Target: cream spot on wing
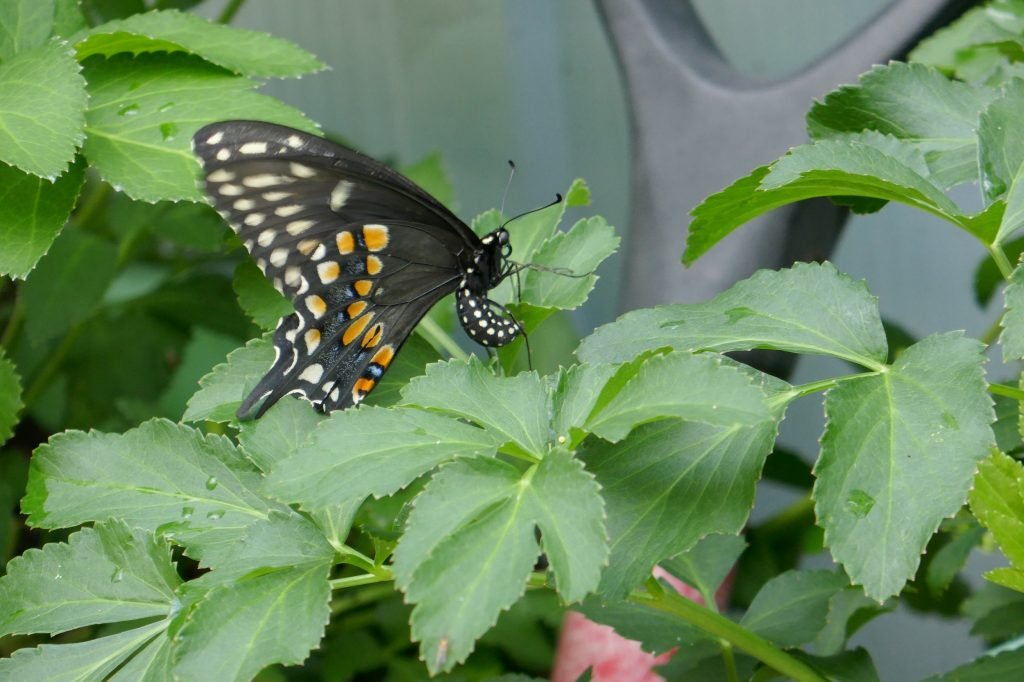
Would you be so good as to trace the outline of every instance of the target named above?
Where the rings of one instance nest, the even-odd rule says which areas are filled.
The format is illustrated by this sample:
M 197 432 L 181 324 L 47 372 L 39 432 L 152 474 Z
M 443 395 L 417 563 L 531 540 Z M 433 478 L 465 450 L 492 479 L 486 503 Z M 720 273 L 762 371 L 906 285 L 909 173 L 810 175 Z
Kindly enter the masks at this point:
M 298 221 L 293 221 L 287 224 L 286 229 L 288 233 L 294 236 L 302 234 L 315 224 L 315 220 L 296 220 Z
M 354 186 L 352 182 L 345 180 L 340 180 L 332 191 L 330 196 L 329 207 L 334 211 L 339 211 L 347 202 L 351 194 L 351 191 Z
M 219 131 L 209 136 L 206 140 L 206 144 L 211 145 L 216 145 L 222 140 L 224 135 L 223 131 Z
M 231 151 L 227 148 L 222 148 L 216 153 L 215 158 L 221 161 L 227 161 L 231 156 Z
M 333 261 L 325 261 L 317 265 L 317 271 L 320 279 L 323 284 L 329 284 L 337 280 L 340 274 L 340 268 L 338 263 Z
M 282 176 L 274 174 L 266 173 L 262 174 L 253 175 L 243 178 L 242 184 L 248 187 L 257 189 L 294 181 L 289 176 Z
M 267 150 L 267 142 L 249 142 L 240 146 L 239 149 L 240 153 L 248 155 L 255 154 L 264 154 Z
M 290 192 L 274 191 L 269 191 L 262 194 L 264 200 L 270 202 L 275 202 L 280 201 L 289 197 L 292 195 Z
M 218 183 L 223 182 L 228 182 L 232 181 L 236 178 L 236 174 L 225 169 L 221 168 L 210 173 L 207 177 L 209 181 Z
M 314 169 L 302 164 L 293 162 L 289 166 L 291 173 L 298 178 L 308 178 L 316 175 L 317 171 Z
M 265 247 L 269 246 L 273 241 L 276 235 L 276 231 L 272 229 L 265 229 L 259 234 L 257 238 L 257 242 L 260 246 Z
M 321 260 L 326 254 L 326 249 L 325 245 L 321 243 L 314 251 L 312 255 L 311 254 L 311 259 L 315 261 Z
M 321 338 L 321 332 L 316 329 L 309 329 L 304 336 L 307 348 L 307 353 L 312 354 L 319 345 Z
M 246 211 L 250 210 L 255 207 L 255 202 L 250 199 L 243 198 L 236 200 L 233 204 L 233 208 L 240 211 Z
M 299 204 L 292 204 L 290 205 L 286 205 L 275 208 L 274 213 L 279 217 L 289 217 L 303 210 L 303 206 Z
M 244 189 L 238 185 L 230 184 L 223 184 L 218 187 L 217 190 L 222 196 L 239 196 L 244 193 Z
M 284 279 L 285 283 L 290 286 L 294 286 L 299 283 L 301 276 L 301 271 L 299 267 L 295 266 L 290 266 L 285 270 Z
M 313 363 L 305 368 L 298 378 L 304 381 L 315 384 L 319 382 L 323 375 L 324 369 L 322 365 L 318 363 Z
M 284 248 L 278 248 L 270 253 L 269 260 L 271 264 L 277 267 L 283 266 L 287 259 L 288 253 L 288 249 Z
M 302 147 L 302 141 L 300 137 L 294 134 L 289 136 L 286 140 L 286 144 L 290 147 L 294 149 L 298 149 Z
M 243 221 L 245 225 L 252 227 L 256 227 L 263 223 L 265 219 L 265 215 L 261 213 L 251 213 L 245 216 Z

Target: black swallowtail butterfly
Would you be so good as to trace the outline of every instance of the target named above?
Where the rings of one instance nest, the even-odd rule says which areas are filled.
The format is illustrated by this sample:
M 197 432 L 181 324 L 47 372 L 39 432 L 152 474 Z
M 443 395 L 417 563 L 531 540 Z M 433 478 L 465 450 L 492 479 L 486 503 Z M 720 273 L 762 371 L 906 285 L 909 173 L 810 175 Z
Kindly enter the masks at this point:
M 258 417 L 285 394 L 298 394 L 323 412 L 357 405 L 377 384 L 418 322 L 439 299 L 457 290 L 457 316 L 472 339 L 485 346 L 504 346 L 523 331 L 517 322 L 495 313 L 487 292 L 514 271 L 508 233 L 503 227 L 481 238 L 432 196 L 402 175 L 363 154 L 299 130 L 256 121 L 226 121 L 205 126 L 194 133 L 193 148 L 204 168 L 206 196 L 239 236 L 258 266 L 279 291 L 292 300 L 296 311 L 280 320 L 272 340 L 277 354 L 272 367 L 238 408 L 239 418 Z

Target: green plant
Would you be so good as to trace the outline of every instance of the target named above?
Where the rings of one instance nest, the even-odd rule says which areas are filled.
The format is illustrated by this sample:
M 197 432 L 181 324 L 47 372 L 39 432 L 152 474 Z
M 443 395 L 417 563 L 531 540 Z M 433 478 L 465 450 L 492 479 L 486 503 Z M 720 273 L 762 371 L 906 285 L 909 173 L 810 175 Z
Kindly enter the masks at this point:
M 856 629 L 902 600 L 912 608 L 964 614 L 994 644 L 1021 636 L 1024 503 L 1019 404 L 1024 388 L 985 380 L 985 344 L 953 331 L 893 344 L 867 287 L 825 263 L 756 274 L 706 303 L 633 311 L 582 340 L 575 357 L 548 372 L 522 371 L 522 347 L 513 343 L 489 363 L 467 356 L 448 335 L 450 306 L 438 306 L 365 407 L 321 417 L 302 401 L 283 400 L 255 422 L 236 423 L 234 410 L 273 357 L 265 336 L 287 305 L 244 258 L 233 234 L 199 200 L 188 139 L 201 124 L 230 117 L 263 118 L 312 130 L 302 114 L 254 91 L 254 78 L 299 75 L 322 65 L 286 41 L 216 25 L 173 10 L 133 15 L 125 4 L 19 0 L 0 9 L 0 156 L 5 201 L 0 202 L 0 271 L 4 272 L 0 369 L 0 438 L 14 434 L 0 454 L 0 497 L 28 517 L 0 528 L 0 548 L 10 560 L 0 589 L 0 679 L 249 679 L 257 675 L 336 679 L 384 669 L 397 680 L 450 671 L 453 679 L 488 679 L 514 668 L 541 675 L 548 663 L 550 631 L 565 603 L 658 651 L 680 648 L 663 673 L 671 679 L 876 679 L 869 652 L 846 644 Z M 1024 82 L 1015 77 L 1024 54 L 1024 4 L 1004 0 L 974 11 L 917 49 L 917 63 L 879 67 L 815 105 L 807 118 L 812 141 L 709 198 L 695 212 L 685 260 L 691 262 L 744 222 L 778 205 L 826 195 L 865 213 L 897 200 L 931 213 L 977 237 L 990 256 L 978 271 L 979 298 L 1006 282 L 1000 346 L 1008 363 L 1024 359 L 1024 275 L 1013 267 L 1024 192 Z M 565 212 L 587 204 L 588 189 L 576 180 L 561 203 L 517 221 L 512 235 L 518 259 L 590 272 L 618 246 L 613 230 L 596 216 L 559 231 Z M 597 280 L 527 271 L 515 313 L 532 331 L 557 312 L 582 305 Z M 773 450 L 778 424 L 794 400 L 825 391 L 828 423 L 813 474 L 792 454 Z M 723 355 L 752 348 L 831 356 L 855 366 L 850 374 L 794 386 Z M 801 501 L 742 537 L 761 472 L 805 492 Z M 994 585 L 969 596 L 957 577 L 969 551 L 993 537 L 1011 564 L 988 575 Z M 1011 677 L 1024 666 L 1021 651 L 1010 645 L 943 678 Z M 718 612 L 712 595 L 739 556 L 738 620 Z M 970 180 L 983 186 L 985 210 L 966 216 L 944 190 Z M 650 576 L 657 564 L 700 590 L 708 606 L 697 606 Z M 452 195 L 435 158 L 411 169 L 417 179 L 448 202 Z M 827 548 L 841 570 L 797 570 L 799 556 Z M 501 216 L 488 211 L 473 228 L 489 232 Z M 513 302 L 511 283 L 494 296 Z

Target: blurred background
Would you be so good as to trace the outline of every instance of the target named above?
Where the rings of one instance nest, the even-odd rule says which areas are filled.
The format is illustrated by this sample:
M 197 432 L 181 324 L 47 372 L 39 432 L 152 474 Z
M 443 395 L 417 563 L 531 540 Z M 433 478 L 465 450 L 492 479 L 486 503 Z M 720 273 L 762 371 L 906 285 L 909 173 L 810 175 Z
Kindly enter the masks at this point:
M 637 232 L 630 227 L 631 150 L 629 94 L 598 6 L 590 0 L 401 1 L 397 0 L 304 0 L 300 3 L 246 0 L 231 24 L 287 37 L 316 54 L 333 69 L 304 79 L 268 83 L 265 91 L 305 111 L 326 130 L 377 156 L 409 164 L 438 151 L 454 184 L 459 214 L 466 220 L 500 203 L 507 176 L 507 158 L 519 166 L 506 202 L 506 213 L 515 214 L 545 204 L 576 177 L 585 177 L 592 190 L 593 212 L 605 216 L 628 242 Z M 996 318 L 994 310 L 981 310 L 972 297 L 973 272 L 986 253 L 970 236 L 918 211 L 892 204 L 877 214 L 849 219 L 830 258 L 843 271 L 863 280 L 880 300 L 883 317 L 897 320 L 915 337 L 958 328 L 980 338 Z M 689 8 L 716 54 L 749 89 L 766 91 L 798 76 L 887 17 L 890 0 L 772 0 L 692 0 Z M 915 679 L 949 669 L 983 651 L 981 641 L 968 634 L 969 623 L 900 610 L 872 621 L 852 642 L 869 648 L 883 680 Z M 623 257 L 607 262 L 594 297 L 572 322 L 579 336 L 622 313 Z M 789 409 L 780 443 L 813 462 L 822 425 L 821 400 L 804 399 Z M 735 155 L 748 141 L 773 132 L 773 120 L 753 114 L 751 127 L 721 139 L 708 139 L 687 163 L 698 170 L 713 157 Z M 792 502 L 796 494 L 767 482 L 760 489 L 753 522 Z M 799 363 L 791 380 L 801 382 L 849 372 L 841 363 L 812 358 Z M 888 56 L 867 55 L 846 78 L 822 85 L 817 97 Z M 708 192 L 773 159 L 775 154 L 746 161 Z M 980 206 L 975 187 L 960 188 L 953 198 L 967 210 Z M 810 98 L 787 103 L 797 129 L 811 103 Z M 218 17 L 227 2 L 209 1 L 197 9 L 208 17 Z M 688 220 L 682 213 L 671 228 L 682 240 Z M 651 292 L 656 301 L 681 300 L 666 292 Z M 702 121 L 677 120 L 677 126 L 701 129 Z M 973 580 L 980 581 L 982 558 L 974 562 Z M 803 142 L 804 138 L 777 141 L 784 148 Z M 918 25 L 894 28 L 914 36 Z M 743 249 L 745 231 L 733 235 Z M 992 380 L 1006 376 L 994 365 Z M 673 243 L 672 260 L 678 262 L 679 250 Z

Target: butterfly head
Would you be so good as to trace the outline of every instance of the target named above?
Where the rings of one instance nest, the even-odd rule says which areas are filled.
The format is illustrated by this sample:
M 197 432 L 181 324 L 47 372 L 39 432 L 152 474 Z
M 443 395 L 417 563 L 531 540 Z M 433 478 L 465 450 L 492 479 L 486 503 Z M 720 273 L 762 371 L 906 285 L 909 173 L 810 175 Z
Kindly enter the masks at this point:
M 491 289 L 499 284 L 507 274 L 507 270 L 504 266 L 506 260 L 511 254 L 511 247 L 508 231 L 502 227 L 481 238 L 482 247 L 474 255 L 473 271 L 467 270 L 467 279 L 472 283 L 474 289 L 481 290 Z

